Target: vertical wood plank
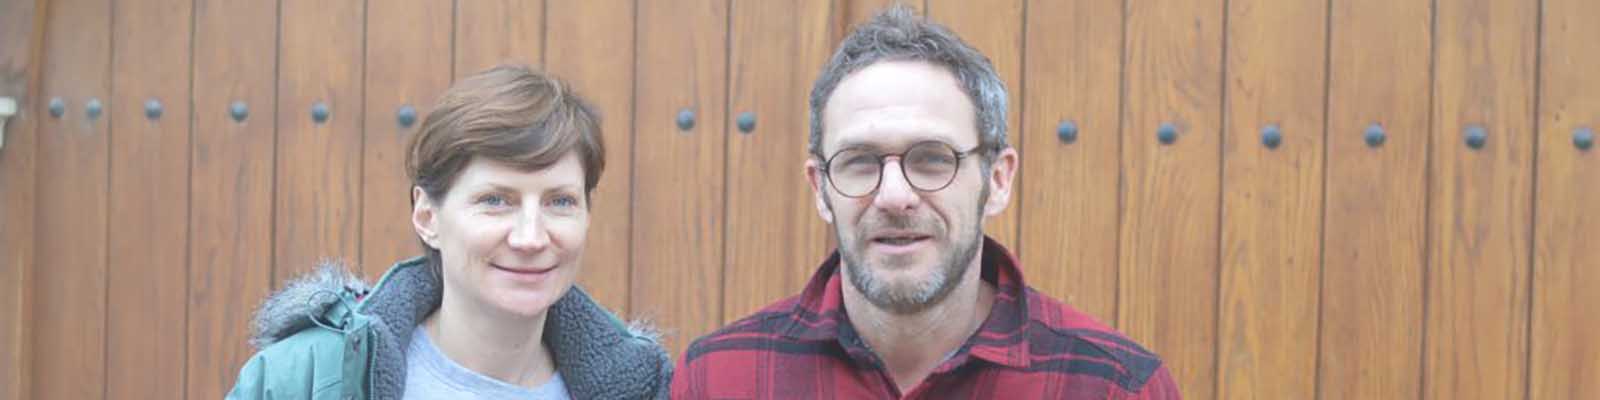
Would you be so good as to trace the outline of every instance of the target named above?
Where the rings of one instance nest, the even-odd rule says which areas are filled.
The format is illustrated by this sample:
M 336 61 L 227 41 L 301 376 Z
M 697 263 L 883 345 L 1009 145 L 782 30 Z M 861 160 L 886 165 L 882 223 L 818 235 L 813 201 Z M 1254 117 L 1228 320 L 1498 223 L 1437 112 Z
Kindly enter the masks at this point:
M 811 192 L 802 174 L 809 134 L 808 98 L 812 81 L 830 55 L 828 19 L 832 11 L 828 2 L 736 2 L 732 4 L 730 70 L 730 112 L 727 125 L 736 127 L 741 114 L 749 112 L 756 122 L 750 132 L 729 133 L 727 181 L 727 263 L 724 289 L 723 324 L 745 316 L 778 299 L 798 293 L 823 257 L 828 228 L 816 213 Z
M 1426 263 L 1425 196 L 1430 74 L 1431 12 L 1429 0 L 1333 0 L 1330 10 L 1329 88 L 1324 222 L 1322 301 L 1318 387 L 1320 399 L 1411 397 L 1420 395 L 1423 312 L 1423 273 Z M 1386 135 L 1379 147 L 1369 147 L 1363 136 L 1373 123 L 1381 126 Z
M 1124 332 L 1161 355 L 1188 399 L 1207 399 L 1215 396 L 1215 364 L 1220 154 L 1223 2 L 1215 0 L 1189 0 L 1173 2 L 1127 4 L 1125 51 L 1126 85 L 1122 155 L 1123 190 L 1118 321 Z M 1164 145 L 1157 140 L 1158 125 L 1173 124 L 1178 136 L 1175 142 Z
M 1600 26 L 1593 22 L 1600 17 L 1600 2 L 1585 0 L 1544 0 L 1541 20 L 1536 159 L 1534 257 L 1530 399 L 1575 399 L 1600 398 L 1600 315 L 1593 307 L 1600 302 L 1600 259 L 1596 254 L 1594 242 L 1600 235 L 1600 145 L 1582 151 L 1574 143 L 1574 132 L 1583 128 L 1600 136 L 1600 80 L 1594 73 L 1600 59 Z
M 959 0 L 927 0 L 927 17 L 947 26 L 967 43 L 977 49 L 989 59 L 1008 90 L 1007 136 L 1009 144 L 1025 155 L 1024 136 L 1019 127 L 1023 112 L 1021 77 L 1022 72 L 1024 0 L 1011 0 L 978 2 Z M 1023 196 L 1016 196 L 1003 213 L 987 219 L 984 229 L 985 234 L 992 237 L 1016 253 L 1022 252 L 1018 238 L 1018 216 L 1023 213 Z M 1015 191 L 1027 192 L 1026 175 L 1020 173 L 1014 179 Z
M 456 9 L 454 60 L 456 78 L 467 76 L 504 63 L 539 65 L 543 62 L 543 46 L 545 23 L 544 15 L 546 4 L 541 0 L 458 0 L 455 5 Z
M 17 113 L 5 120 L 4 143 L 0 150 L 0 400 L 19 400 L 31 398 L 31 334 L 34 329 L 32 307 L 35 240 L 37 141 L 36 135 L 39 118 L 46 116 L 39 108 L 42 42 L 45 25 L 45 3 L 40 1 L 11 1 L 0 3 L 0 36 L 10 40 L 0 41 L 0 96 L 13 98 L 17 103 Z
M 104 0 L 62 0 L 49 3 L 45 39 L 45 63 L 41 95 L 33 105 L 45 110 L 51 97 L 60 97 L 67 105 L 65 114 L 58 118 L 41 118 L 38 130 L 37 265 L 49 267 L 35 270 L 31 367 L 35 378 L 32 396 L 43 399 L 87 399 L 104 397 L 106 380 L 106 289 L 109 126 L 106 111 L 116 109 L 110 98 L 111 3 Z M 95 98 L 102 104 L 102 113 L 96 119 L 87 118 L 85 104 Z
M 452 61 L 438 55 L 450 52 L 453 21 L 450 1 L 407 0 L 368 4 L 365 64 L 364 136 L 362 149 L 361 210 L 361 266 L 367 279 L 374 281 L 394 263 L 402 259 L 421 254 L 420 245 L 411 223 L 410 184 L 405 171 L 405 147 L 410 136 L 417 132 L 436 98 L 448 85 L 451 79 Z M 398 114 L 402 106 L 410 106 L 415 114 L 410 127 L 399 125 Z
M 192 100 L 193 143 L 191 153 L 190 261 L 188 298 L 189 320 L 187 331 L 187 398 L 194 399 L 220 398 L 231 388 L 243 363 L 253 352 L 247 344 L 251 315 L 271 287 L 274 250 L 273 209 L 274 161 L 276 157 L 276 80 L 279 3 L 275 1 L 203 0 L 195 3 Z M 235 122 L 229 111 L 235 101 L 246 107 L 247 115 Z
M 607 153 L 605 170 L 592 196 L 590 225 L 579 283 L 601 304 L 621 315 L 626 314 L 630 287 L 630 259 L 633 199 L 633 120 L 635 61 L 635 19 L 634 2 L 630 0 L 591 0 L 579 2 L 555 1 L 548 5 L 549 24 L 545 43 L 548 70 L 571 84 L 600 110 L 602 135 Z
M 1225 131 L 1223 153 L 1222 256 L 1218 353 L 1218 399 L 1310 399 L 1315 397 L 1318 299 L 1322 197 L 1327 3 L 1318 1 L 1234 0 L 1227 2 Z M 1265 145 L 1263 137 L 1268 126 L 1275 126 L 1282 138 L 1275 148 Z
M 106 390 L 108 397 L 183 399 L 185 387 L 188 261 L 189 165 L 190 140 L 189 103 L 190 66 L 191 0 L 161 0 L 143 2 L 136 6 L 113 7 L 112 91 L 111 104 L 119 105 L 107 111 L 114 134 L 110 144 L 110 186 L 109 241 Z M 147 101 L 159 101 L 160 116 L 149 118 Z
M 276 187 L 275 192 L 275 264 L 273 282 L 280 282 L 311 269 L 322 259 L 353 261 L 359 256 L 360 233 L 361 155 L 363 111 L 362 86 L 365 3 L 353 1 L 325 2 L 313 0 L 284 0 L 281 5 L 278 82 Z M 328 113 L 325 122 L 313 121 L 313 106 L 320 103 L 326 106 Z
M 1525 397 L 1528 348 L 1530 235 L 1532 227 L 1532 139 L 1538 2 L 1472 0 L 1437 3 L 1433 92 L 1429 231 L 1429 253 L 1423 398 L 1434 399 L 1512 399 Z M 1470 148 L 1464 136 L 1473 127 L 1480 128 L 1487 138 L 1480 149 Z
M 638 70 L 635 99 L 636 155 L 634 197 L 646 202 L 634 208 L 631 311 L 673 330 L 665 341 L 670 354 L 681 354 L 689 341 L 719 326 L 722 305 L 724 218 L 725 127 L 728 3 L 723 0 L 701 0 L 689 2 L 639 2 L 636 49 Z M 675 124 L 681 110 L 694 113 L 694 127 L 684 130 Z
M 1028 253 L 1022 257 L 1028 284 L 1108 324 L 1116 324 L 1118 215 L 1120 146 L 1119 142 L 1124 2 L 1120 0 L 1071 1 L 1029 0 L 1027 10 L 1024 82 L 1011 90 L 1024 97 L 1021 106 L 1023 131 L 1012 135 L 1030 144 L 1022 161 L 1021 174 L 1028 177 L 1028 186 L 1015 198 L 1027 205 L 1026 218 L 1020 218 L 1020 244 Z M 1062 140 L 1057 131 L 1064 121 L 1076 126 L 1076 137 L 1070 142 Z

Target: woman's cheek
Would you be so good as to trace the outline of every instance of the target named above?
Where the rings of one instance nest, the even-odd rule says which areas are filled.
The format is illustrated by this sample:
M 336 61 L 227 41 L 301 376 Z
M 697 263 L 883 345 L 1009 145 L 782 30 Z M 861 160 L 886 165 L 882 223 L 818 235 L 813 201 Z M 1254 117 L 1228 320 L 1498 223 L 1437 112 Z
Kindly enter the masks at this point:
M 548 218 L 548 232 L 552 238 L 566 254 L 563 255 L 570 258 L 583 250 L 588 226 L 588 219 L 586 214 L 573 215 Z

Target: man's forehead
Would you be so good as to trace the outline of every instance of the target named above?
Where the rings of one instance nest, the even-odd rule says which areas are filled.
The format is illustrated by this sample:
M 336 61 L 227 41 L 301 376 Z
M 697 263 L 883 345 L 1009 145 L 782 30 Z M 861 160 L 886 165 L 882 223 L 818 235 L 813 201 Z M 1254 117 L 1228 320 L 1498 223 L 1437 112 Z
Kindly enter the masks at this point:
M 828 137 L 829 149 L 862 148 L 884 150 L 901 148 L 917 143 L 931 141 L 941 142 L 954 146 L 960 146 L 962 141 L 959 137 L 960 132 L 952 132 L 936 125 L 914 120 L 901 120 L 897 121 L 877 121 L 861 126 L 848 127 Z
M 954 77 L 942 67 L 922 61 L 884 61 L 859 70 L 847 77 L 833 94 L 824 111 L 824 148 L 836 150 L 848 147 L 897 148 L 924 141 L 937 141 L 960 147 L 968 147 L 977 141 L 974 108 Z
M 830 110 L 835 104 L 848 108 L 872 107 L 903 102 L 908 98 L 923 98 L 931 96 L 950 97 L 954 100 L 966 99 L 965 93 L 961 90 L 960 83 L 948 69 L 925 61 L 913 60 L 893 60 L 874 63 L 846 75 L 834 90 L 828 103 Z

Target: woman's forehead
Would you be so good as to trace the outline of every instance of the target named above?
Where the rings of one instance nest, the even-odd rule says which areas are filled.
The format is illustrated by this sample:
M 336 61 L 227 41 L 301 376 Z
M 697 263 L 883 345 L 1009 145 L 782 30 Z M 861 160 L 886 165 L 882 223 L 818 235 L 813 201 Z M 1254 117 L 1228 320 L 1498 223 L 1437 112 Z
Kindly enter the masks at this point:
M 457 186 L 481 186 L 485 185 L 530 190 L 541 190 L 552 187 L 574 185 L 581 188 L 585 179 L 581 163 L 575 154 L 569 153 L 553 164 L 540 169 L 528 170 L 512 164 L 483 157 L 473 157 L 463 169 L 458 178 Z

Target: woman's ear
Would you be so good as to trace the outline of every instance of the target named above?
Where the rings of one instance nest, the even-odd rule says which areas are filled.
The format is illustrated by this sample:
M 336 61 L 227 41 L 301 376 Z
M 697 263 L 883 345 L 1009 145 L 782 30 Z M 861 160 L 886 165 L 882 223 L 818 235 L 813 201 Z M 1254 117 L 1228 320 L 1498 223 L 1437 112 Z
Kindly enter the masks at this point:
M 413 187 L 412 193 L 413 203 L 412 221 L 416 232 L 423 242 L 434 249 L 438 249 L 437 236 L 437 209 L 429 195 L 420 187 Z

